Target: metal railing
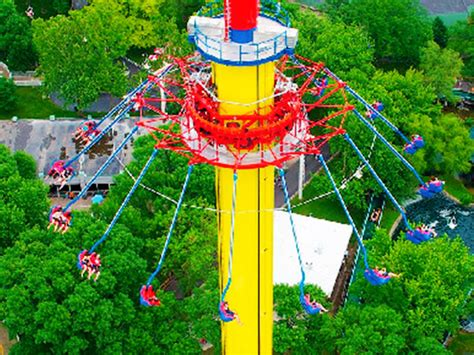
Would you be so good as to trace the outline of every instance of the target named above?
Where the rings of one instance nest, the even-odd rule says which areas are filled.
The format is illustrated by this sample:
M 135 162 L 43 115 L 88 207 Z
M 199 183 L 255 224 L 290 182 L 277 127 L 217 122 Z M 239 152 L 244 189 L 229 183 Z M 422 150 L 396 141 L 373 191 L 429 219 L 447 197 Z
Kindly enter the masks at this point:
M 240 64 L 256 63 L 263 62 L 274 59 L 288 51 L 288 38 L 287 31 L 282 32 L 276 36 L 260 42 L 256 42 L 239 44 L 231 42 L 225 42 L 223 38 L 210 37 L 201 30 L 195 19 L 194 28 L 195 31 L 192 37 L 195 44 L 200 50 L 213 59 L 222 62 L 230 62 Z M 276 21 L 285 27 L 290 27 L 290 22 L 288 13 L 273 1 L 261 1 L 260 16 Z M 197 14 L 197 16 L 215 18 L 222 17 L 224 10 L 221 1 L 213 1 L 204 6 Z

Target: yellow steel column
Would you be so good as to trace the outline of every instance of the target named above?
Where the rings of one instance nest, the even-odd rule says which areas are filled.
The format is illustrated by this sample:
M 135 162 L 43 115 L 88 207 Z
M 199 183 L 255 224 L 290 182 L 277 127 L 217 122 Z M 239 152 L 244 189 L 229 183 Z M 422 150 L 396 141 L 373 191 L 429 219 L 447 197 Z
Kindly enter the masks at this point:
M 227 323 L 222 322 L 222 352 L 228 354 L 272 354 L 273 299 L 273 219 L 274 197 L 274 167 L 261 168 L 263 169 L 242 170 L 238 172 L 233 260 L 232 284 L 226 298 L 231 309 L 239 315 L 242 325 L 235 321 Z M 263 114 L 274 101 L 269 99 L 259 104 L 245 105 L 272 96 L 274 87 L 274 63 L 243 67 L 222 65 L 214 63 L 212 67 L 219 100 L 235 102 L 240 104 L 222 103 L 219 109 L 221 114 L 240 115 L 258 111 Z M 217 208 L 225 212 L 218 212 L 220 287 L 222 291 L 227 281 L 230 240 L 230 213 L 232 201 L 233 173 L 232 169 L 216 168 L 216 184 Z

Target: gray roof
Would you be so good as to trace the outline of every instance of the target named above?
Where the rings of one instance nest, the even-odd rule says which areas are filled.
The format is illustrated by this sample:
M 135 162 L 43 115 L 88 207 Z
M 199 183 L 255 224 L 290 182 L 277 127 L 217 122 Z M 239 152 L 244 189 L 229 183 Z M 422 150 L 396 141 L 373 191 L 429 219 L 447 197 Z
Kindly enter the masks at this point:
M 0 121 L 0 143 L 6 145 L 14 151 L 22 150 L 31 154 L 37 162 L 38 172 L 46 174 L 52 162 L 57 159 L 67 159 L 76 155 L 82 147 L 73 142 L 73 133 L 83 120 L 58 120 L 54 121 L 44 120 L 26 120 L 10 121 Z M 132 128 L 135 120 L 128 118 L 115 126 L 112 133 L 103 138 L 99 144 L 86 154 L 82 164 L 76 163 L 73 167 L 87 176 L 93 175 L 105 161 L 110 154 Z M 104 176 L 112 176 L 120 172 L 122 166 L 115 160 L 104 172 Z M 126 164 L 131 161 L 131 146 L 127 144 L 119 155 L 119 159 Z M 138 130 L 142 134 L 147 132 L 144 130 Z
M 431 14 L 457 13 L 464 12 L 468 12 L 469 6 L 474 5 L 474 0 L 421 0 L 420 3 L 426 7 Z

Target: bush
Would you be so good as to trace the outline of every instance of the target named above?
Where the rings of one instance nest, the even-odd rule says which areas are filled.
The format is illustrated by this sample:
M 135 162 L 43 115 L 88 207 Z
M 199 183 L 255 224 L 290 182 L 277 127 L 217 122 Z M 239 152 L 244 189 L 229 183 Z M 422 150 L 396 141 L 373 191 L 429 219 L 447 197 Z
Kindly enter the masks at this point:
M 16 106 L 16 92 L 15 86 L 12 80 L 7 79 L 3 77 L 0 77 L 0 111 L 9 112 L 14 110 Z

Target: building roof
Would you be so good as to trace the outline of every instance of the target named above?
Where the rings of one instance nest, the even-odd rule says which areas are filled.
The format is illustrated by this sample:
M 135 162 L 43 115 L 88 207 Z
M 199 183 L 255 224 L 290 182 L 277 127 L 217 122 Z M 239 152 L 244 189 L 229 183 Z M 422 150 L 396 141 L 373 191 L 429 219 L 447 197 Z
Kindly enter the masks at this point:
M 345 255 L 352 232 L 352 227 L 348 225 L 296 214 L 293 214 L 300 249 L 306 275 L 306 283 L 318 285 L 329 297 L 334 287 L 341 265 L 344 260 Z M 298 285 L 301 279 L 301 274 L 289 217 L 287 212 L 275 211 L 274 216 L 274 284 L 281 284 Z

